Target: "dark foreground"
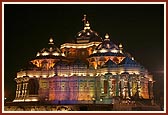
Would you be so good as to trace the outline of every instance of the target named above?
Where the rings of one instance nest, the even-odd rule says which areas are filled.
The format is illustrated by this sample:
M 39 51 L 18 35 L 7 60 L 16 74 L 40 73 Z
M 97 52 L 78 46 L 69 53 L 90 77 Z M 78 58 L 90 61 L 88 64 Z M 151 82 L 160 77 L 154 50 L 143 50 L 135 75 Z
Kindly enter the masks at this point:
M 11 103 L 5 103 L 4 110 L 5 111 L 163 111 L 161 110 L 163 109 L 156 105 L 144 105 L 136 103 L 134 104 L 70 104 L 72 105 L 66 104 L 55 104 L 39 103 L 35 103 L 31 102 L 27 103 L 15 103 L 9 102 Z

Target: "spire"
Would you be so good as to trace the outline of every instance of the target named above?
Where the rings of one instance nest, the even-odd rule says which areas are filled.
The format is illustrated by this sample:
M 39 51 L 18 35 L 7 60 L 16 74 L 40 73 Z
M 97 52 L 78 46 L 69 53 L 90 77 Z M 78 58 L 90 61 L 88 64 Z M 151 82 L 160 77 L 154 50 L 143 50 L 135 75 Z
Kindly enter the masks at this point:
M 82 20 L 84 23 L 84 27 L 87 21 L 86 18 L 86 14 L 84 14 L 84 18 Z
M 84 23 L 84 30 L 89 29 L 90 29 L 90 25 L 86 18 L 86 14 L 85 14 L 83 19 L 82 20 Z

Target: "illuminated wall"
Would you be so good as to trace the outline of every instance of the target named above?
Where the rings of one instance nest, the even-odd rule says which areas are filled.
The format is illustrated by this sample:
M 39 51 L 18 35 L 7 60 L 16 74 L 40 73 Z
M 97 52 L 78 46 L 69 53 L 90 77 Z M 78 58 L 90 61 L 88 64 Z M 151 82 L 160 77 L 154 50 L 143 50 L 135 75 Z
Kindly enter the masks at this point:
M 110 66 L 113 68 L 101 68 L 95 69 L 87 68 L 87 66 L 82 64 L 82 62 L 78 61 L 72 64 L 67 66 L 66 63 L 61 66 L 54 66 L 57 68 L 50 71 L 38 71 L 36 70 L 22 71 L 18 73 L 18 77 L 16 78 L 17 86 L 16 93 L 15 102 L 22 101 L 32 101 L 32 100 L 36 101 L 40 100 L 41 101 L 54 101 L 58 100 L 63 101 L 63 100 L 82 101 L 92 101 L 94 97 L 99 102 L 101 97 L 101 99 L 110 99 L 116 96 L 118 96 L 124 99 L 136 98 L 140 98 L 149 99 L 153 98 L 153 83 L 152 76 L 145 74 L 139 74 L 135 72 L 140 70 L 138 67 L 131 68 L 127 66 L 127 73 L 123 74 L 123 70 L 121 66 L 116 67 Z M 28 76 L 20 76 L 22 75 L 30 75 Z M 64 63 L 59 63 L 62 64 Z
M 72 59 L 73 60 L 69 60 L 72 61 L 77 58 L 79 59 L 86 60 L 86 59 L 89 55 L 93 53 L 93 52 L 96 47 L 97 46 L 102 42 L 90 42 L 88 43 L 75 44 L 73 43 L 66 43 L 60 46 L 62 47 L 60 48 L 61 50 L 65 55 L 68 59 Z
M 39 80 L 39 91 L 38 92 L 40 101 L 41 100 L 48 100 L 49 90 L 49 83 L 48 78 L 44 78 L 40 77 Z
M 92 98 L 96 96 L 97 90 L 98 88 L 99 90 L 99 86 L 95 87 L 96 81 L 100 78 L 94 77 L 90 77 L 84 76 L 86 77 L 79 76 L 63 77 L 57 76 L 55 76 L 49 79 L 49 101 L 62 100 L 74 100 L 85 101 L 92 100 Z

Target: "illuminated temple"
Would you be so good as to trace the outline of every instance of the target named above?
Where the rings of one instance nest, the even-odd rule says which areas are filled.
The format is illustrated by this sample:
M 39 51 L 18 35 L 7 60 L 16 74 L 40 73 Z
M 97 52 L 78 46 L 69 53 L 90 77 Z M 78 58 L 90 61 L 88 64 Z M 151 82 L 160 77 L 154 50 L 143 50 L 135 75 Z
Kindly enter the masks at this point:
M 122 44 L 115 44 L 107 33 L 104 37 L 100 37 L 97 32 L 93 31 L 90 27 L 90 25 L 86 18 L 86 15 L 84 15 L 84 28 L 76 34 L 75 39 L 71 42 L 62 44 L 59 48 L 55 46 L 54 39 L 52 38 L 49 39 L 48 47 L 44 48 L 39 51 L 34 59 L 30 60 L 29 65 L 24 69 L 18 72 L 15 80 L 17 84 L 16 90 L 16 94 L 15 98 L 12 102 L 45 102 L 59 104 L 70 104 L 93 103 L 109 104 L 114 103 L 118 100 L 125 100 L 148 99 L 153 99 L 153 79 L 147 70 L 141 65 L 128 53 L 124 51 Z

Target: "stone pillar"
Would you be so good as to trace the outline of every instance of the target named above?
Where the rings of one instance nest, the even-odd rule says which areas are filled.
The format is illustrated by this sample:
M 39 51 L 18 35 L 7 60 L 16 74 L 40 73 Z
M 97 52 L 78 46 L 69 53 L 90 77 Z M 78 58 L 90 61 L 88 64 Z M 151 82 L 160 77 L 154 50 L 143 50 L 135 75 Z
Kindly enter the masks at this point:
M 21 101 L 22 99 L 22 83 L 23 79 L 21 78 L 15 78 L 16 84 L 17 82 L 16 95 L 14 101 Z
M 116 75 L 116 96 L 120 96 L 120 92 L 119 83 L 120 82 L 119 79 L 119 75 Z
M 28 95 L 28 87 L 29 77 L 28 76 L 24 76 L 23 79 L 23 83 L 22 92 L 22 96 L 24 99 L 25 101 L 25 99 Z

